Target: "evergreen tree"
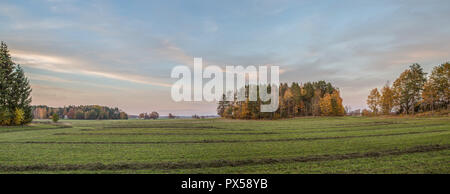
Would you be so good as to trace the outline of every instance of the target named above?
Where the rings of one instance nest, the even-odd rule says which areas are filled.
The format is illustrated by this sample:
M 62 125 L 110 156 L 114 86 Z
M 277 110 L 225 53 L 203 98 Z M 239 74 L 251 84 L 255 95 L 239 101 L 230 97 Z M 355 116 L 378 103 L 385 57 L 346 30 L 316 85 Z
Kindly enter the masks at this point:
M 55 123 L 59 121 L 59 114 L 55 113 L 52 115 L 52 121 Z
M 7 46 L 4 42 L 1 42 L 0 47 L 0 108 L 5 109 L 11 110 L 9 106 L 10 99 L 12 91 L 12 88 L 11 88 L 14 75 L 14 69 L 15 65 L 12 61 Z
M 298 83 L 294 83 L 296 82 L 292 83 L 291 88 L 292 93 L 293 97 L 293 104 L 294 112 L 295 116 L 298 116 L 302 109 L 302 101 L 301 88 Z
M 30 86 L 28 78 L 24 75 L 24 72 L 20 65 L 17 65 L 16 69 L 15 70 L 14 82 L 12 88 L 13 93 L 12 94 L 12 108 L 18 108 L 24 111 L 24 122 L 26 123 L 31 122 L 33 116 L 32 113 L 32 109 L 30 105 L 31 101 L 31 92 L 32 90 Z
M 22 68 L 18 65 L 14 64 L 9 53 L 7 46 L 4 42 L 1 42 L 0 47 L 0 123 L 3 125 L 17 124 L 15 125 L 23 124 L 31 122 L 32 118 L 32 110 L 30 105 L 31 101 L 31 90 L 28 79 L 26 77 Z M 19 112 L 22 114 L 17 114 Z
M 321 91 L 320 89 L 316 89 L 314 92 L 314 95 L 311 101 L 311 114 L 314 116 L 319 116 L 321 115 L 320 104 L 321 95 Z

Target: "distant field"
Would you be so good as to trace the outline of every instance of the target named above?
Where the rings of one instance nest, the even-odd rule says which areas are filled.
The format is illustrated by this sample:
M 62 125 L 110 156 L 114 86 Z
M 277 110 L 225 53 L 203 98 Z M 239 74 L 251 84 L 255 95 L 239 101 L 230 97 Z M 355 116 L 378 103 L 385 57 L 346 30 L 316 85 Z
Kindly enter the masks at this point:
M 58 124 L 44 123 L 36 123 L 23 127 L 0 127 L 0 173 L 450 173 L 450 117 L 422 118 L 379 118 L 337 117 L 335 118 L 302 118 L 273 121 L 255 121 L 212 119 L 161 120 L 95 121 L 63 120 Z

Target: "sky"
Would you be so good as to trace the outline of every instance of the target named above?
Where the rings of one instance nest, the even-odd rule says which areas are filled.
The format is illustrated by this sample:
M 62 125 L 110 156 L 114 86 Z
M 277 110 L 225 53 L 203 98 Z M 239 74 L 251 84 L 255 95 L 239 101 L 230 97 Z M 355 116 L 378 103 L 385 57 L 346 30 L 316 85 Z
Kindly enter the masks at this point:
M 42 0 L 1 0 L 0 5 L 0 40 L 7 43 L 14 62 L 23 65 L 32 86 L 32 104 L 37 105 L 61 106 L 95 104 L 118 107 L 130 114 L 155 111 L 161 114 L 189 115 L 196 114 L 205 115 L 216 114 L 216 102 L 174 102 L 170 96 L 171 85 L 178 80 L 170 77 L 171 69 L 178 65 L 192 65 L 194 56 L 203 58 L 204 66 L 213 65 L 224 67 L 228 65 L 279 65 L 281 70 L 280 81 L 285 82 L 329 81 L 340 89 L 344 104 L 354 109 L 365 108 L 365 102 L 370 89 L 383 86 L 388 81 L 393 82 L 400 73 L 413 63 L 420 63 L 427 73 L 435 66 L 450 60 L 450 0 L 398 0 L 312 1 L 258 0 L 200 1 L 196 0 L 182 1 L 144 1 Z

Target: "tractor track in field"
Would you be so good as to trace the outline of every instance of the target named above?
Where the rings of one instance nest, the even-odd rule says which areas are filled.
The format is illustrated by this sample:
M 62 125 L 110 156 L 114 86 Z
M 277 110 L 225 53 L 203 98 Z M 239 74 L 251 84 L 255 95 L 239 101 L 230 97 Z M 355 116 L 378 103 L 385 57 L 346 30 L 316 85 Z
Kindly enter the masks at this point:
M 116 133 L 112 132 L 106 133 L 68 133 L 70 132 L 55 133 L 52 135 L 84 135 L 93 136 L 98 135 L 117 136 L 148 135 L 264 135 L 287 134 L 300 134 L 323 133 L 332 133 L 336 132 L 337 133 L 344 132 L 367 131 L 388 130 L 392 130 L 392 128 L 381 128 L 369 129 L 366 128 L 362 129 L 355 129 L 329 130 L 306 131 L 302 131 L 274 132 L 225 132 L 221 133 L 207 132 L 201 132 L 179 133 L 170 133 L 148 132 L 132 132 L 126 133 L 120 132 Z M 393 128 L 396 130 L 406 129 L 404 128 Z M 414 128 L 424 127 L 422 126 L 416 126 Z M 253 129 L 250 131 L 259 131 L 254 129 Z M 83 131 L 90 131 L 88 130 L 80 130 Z M 411 130 L 411 127 L 407 128 Z M 242 131 L 248 131 L 249 129 Z M 435 126 L 440 126 L 439 124 Z M 429 127 L 431 126 L 426 126 Z
M 434 130 L 432 131 L 406 132 L 401 133 L 381 134 L 360 135 L 354 136 L 343 136 L 321 137 L 316 137 L 294 138 L 267 139 L 240 140 L 203 140 L 181 141 L 165 141 L 143 142 L 101 142 L 95 141 L 73 142 L 68 142 L 70 141 L 62 142 L 35 141 L 13 142 L 0 142 L 0 144 L 183 144 L 206 143 L 242 143 L 265 142 L 270 142 L 305 141 L 327 140 L 332 139 L 342 139 L 357 138 L 372 137 L 395 136 L 403 135 L 420 134 L 434 133 L 443 132 L 449 130 Z
M 107 135 L 116 136 L 121 136 L 144 135 L 260 135 L 277 134 L 281 134 L 283 133 L 271 132 L 263 132 L 245 133 L 247 132 L 239 133 L 235 133 L 231 132 L 225 133 L 152 133 L 138 132 L 136 133 L 54 133 L 53 135 L 100 135 L 104 135 L 109 136 Z
M 102 131 L 112 129 L 119 129 L 123 130 L 134 129 L 142 129 L 147 130 L 145 129 L 152 130 L 156 130 L 160 129 L 167 130 L 187 130 L 185 131 L 194 130 L 207 130 L 211 129 L 222 130 L 227 130 L 226 128 L 214 127 L 170 127 L 166 126 L 168 127 L 106 127 L 94 129 L 82 129 L 79 131 Z
M 221 127 L 211 126 L 185 126 L 167 125 L 162 125 L 160 126 L 154 125 L 152 126 L 104 126 L 103 129 L 107 129 L 122 128 L 134 128 L 132 129 L 139 128 L 158 128 L 163 129 L 167 128 L 178 129 L 214 129 L 218 128 L 221 129 Z
M 262 133 L 277 134 L 285 134 L 289 133 L 294 134 L 306 134 L 313 133 L 336 132 L 343 132 L 362 131 L 381 130 L 396 129 L 411 128 L 411 126 L 402 126 L 386 128 L 378 128 L 370 129 L 372 128 L 355 129 L 350 128 L 356 127 L 362 127 L 368 125 L 348 125 L 349 129 L 327 130 L 323 129 L 336 128 L 343 128 L 344 126 L 325 127 L 309 128 L 302 128 L 302 130 L 291 129 L 282 128 L 280 129 L 272 129 L 275 131 L 279 130 L 282 132 L 264 132 Z M 175 130 L 203 130 L 212 129 L 230 131 L 256 131 L 252 134 L 258 134 L 257 131 L 261 131 L 261 129 L 248 129 L 250 128 L 242 129 L 230 129 L 219 127 L 167 127 L 160 128 L 152 126 L 154 127 L 107 127 L 99 129 L 82 129 L 79 131 L 104 131 L 110 129 L 117 129 L 121 128 L 128 129 L 152 129 Z M 445 124 L 428 124 L 426 125 L 414 125 L 413 129 L 414 128 L 427 127 L 439 126 L 443 126 Z M 149 135 L 152 133 L 142 132 L 137 132 L 143 135 Z M 236 132 L 230 132 L 230 135 L 239 134 Z M 165 133 L 161 133 L 161 135 L 167 135 Z M 284 130 L 288 130 L 287 132 L 283 132 Z M 403 123 L 395 123 L 398 124 L 405 124 Z M 187 136 L 191 134 L 186 133 Z M 388 125 L 387 123 L 382 125 Z M 292 130 L 297 130 L 293 132 Z M 168 136 L 172 134 L 167 134 Z M 376 125 L 380 126 L 381 124 Z M 250 132 L 249 133 L 251 136 Z M 109 133 L 104 133 L 107 134 Z
M 0 130 L 0 134 L 7 133 L 24 132 L 33 131 L 50 130 L 56 130 L 61 129 L 74 128 L 71 126 L 63 126 L 65 127 L 50 128 L 46 128 L 30 129 L 23 129 L 7 130 Z
M 415 125 L 414 127 L 408 126 L 403 127 L 385 128 L 376 128 L 370 129 L 372 128 L 354 129 L 349 129 L 331 130 L 318 130 L 310 131 L 298 132 L 301 133 L 306 133 L 304 134 L 313 133 L 325 133 L 342 132 L 346 132 L 363 131 L 367 131 L 386 130 L 390 130 L 395 129 L 393 130 L 402 129 L 408 129 L 424 127 L 445 126 L 442 124 L 433 124 L 431 125 Z M 298 133 L 296 132 L 291 132 L 294 133 Z M 324 128 L 319 128 L 322 129 Z
M 188 161 L 176 162 L 146 163 L 119 163 L 107 164 L 99 163 L 77 164 L 56 164 L 52 165 L 46 164 L 24 165 L 0 165 L 0 171 L 5 172 L 32 171 L 62 171 L 85 170 L 133 170 L 156 169 L 162 170 L 179 169 L 215 168 L 222 167 L 231 167 L 251 165 L 258 165 L 282 163 L 295 162 L 315 162 L 337 160 L 355 159 L 362 158 L 372 158 L 388 156 L 394 156 L 406 154 L 420 153 L 445 150 L 450 149 L 450 144 L 439 145 L 438 143 L 434 145 L 424 145 L 412 147 L 404 149 L 393 149 L 360 153 L 360 152 L 349 153 L 329 155 L 330 154 L 304 156 L 284 158 L 265 158 L 255 159 L 233 160 L 220 160 L 208 161 L 192 162 Z

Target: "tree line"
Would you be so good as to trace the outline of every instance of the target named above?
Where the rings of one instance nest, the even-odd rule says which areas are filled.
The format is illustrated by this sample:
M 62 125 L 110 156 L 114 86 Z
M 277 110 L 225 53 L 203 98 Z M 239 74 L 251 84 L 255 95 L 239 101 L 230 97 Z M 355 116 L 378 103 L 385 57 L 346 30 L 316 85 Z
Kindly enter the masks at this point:
M 146 113 L 140 113 L 138 117 L 140 119 L 154 119 L 154 120 L 159 118 L 159 113 L 155 111 L 152 111 L 150 114 Z M 170 113 L 169 117 L 171 115 Z
M 22 125 L 31 122 L 33 118 L 30 104 L 31 102 L 31 97 L 30 95 L 32 90 L 29 84 L 29 81 L 25 75 L 23 70 L 20 65 L 14 63 L 11 59 L 7 45 L 3 42 L 1 42 L 0 47 L 0 125 Z
M 449 110 L 450 83 L 449 79 L 450 75 L 450 62 L 445 63 L 434 67 L 429 77 L 419 64 L 412 64 L 409 68 L 402 72 L 398 78 L 393 82 L 392 87 L 388 82 L 380 91 L 376 88 L 372 89 L 367 99 L 367 104 L 370 110 L 364 110 L 363 114 L 367 115 L 394 114 L 414 114 L 418 112 L 436 111 Z
M 44 105 L 34 106 L 32 108 L 33 117 L 36 119 L 48 119 L 52 118 L 55 113 L 58 117 L 67 119 L 90 120 L 105 120 L 114 119 L 112 120 L 121 119 L 128 119 L 128 115 L 117 107 L 113 108 L 97 105 L 90 105 L 70 106 L 59 108 L 50 107 Z
M 236 101 L 236 92 L 234 95 L 235 97 L 233 101 L 226 101 L 225 94 L 218 104 L 217 111 L 218 115 L 225 118 L 240 119 L 267 119 L 290 118 L 298 116 L 343 116 L 345 112 L 339 90 L 330 83 L 323 81 L 316 82 L 308 82 L 303 85 L 295 82 L 289 86 L 287 83 L 281 83 L 279 87 L 279 108 L 274 112 L 260 112 L 260 106 L 262 103 L 259 98 L 259 93 L 256 95 L 258 96 L 257 101 L 249 101 L 249 86 L 245 86 L 245 101 Z M 269 85 L 268 89 L 269 93 L 271 89 Z

